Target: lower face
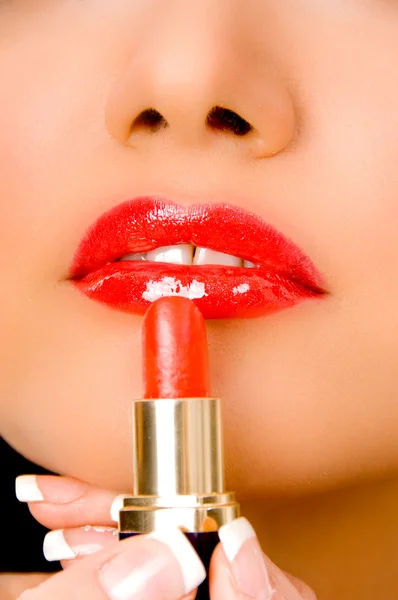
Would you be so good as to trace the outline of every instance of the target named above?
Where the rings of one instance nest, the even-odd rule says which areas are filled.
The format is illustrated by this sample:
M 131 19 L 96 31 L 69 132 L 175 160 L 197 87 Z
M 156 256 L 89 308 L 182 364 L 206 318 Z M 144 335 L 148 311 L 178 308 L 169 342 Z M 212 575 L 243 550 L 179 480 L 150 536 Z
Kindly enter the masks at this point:
M 20 452 L 48 469 L 110 488 L 131 489 L 131 401 L 141 396 L 141 316 L 99 303 L 79 291 L 68 276 L 75 252 L 89 225 L 123 200 L 144 195 L 164 196 L 184 206 L 201 203 L 229 202 L 251 211 L 295 241 L 323 274 L 326 294 L 259 317 L 208 320 L 212 392 L 222 398 L 228 485 L 243 497 L 331 487 L 397 470 L 398 440 L 394 427 L 398 417 L 396 356 L 398 352 L 397 199 L 398 105 L 398 8 L 382 2 L 353 3 L 298 1 L 288 8 L 275 0 L 259 3 L 241 0 L 213 3 L 172 1 L 164 3 L 89 0 L 84 3 L 42 0 L 17 0 L 0 6 L 0 77 L 8 83 L 0 90 L 0 178 L 1 184 L 0 231 L 2 287 L 0 323 L 1 434 Z M 256 134 L 247 137 L 205 128 L 206 108 L 221 104 L 250 120 Z M 154 106 L 168 121 L 168 127 L 155 131 L 147 126 L 131 128 L 141 111 Z

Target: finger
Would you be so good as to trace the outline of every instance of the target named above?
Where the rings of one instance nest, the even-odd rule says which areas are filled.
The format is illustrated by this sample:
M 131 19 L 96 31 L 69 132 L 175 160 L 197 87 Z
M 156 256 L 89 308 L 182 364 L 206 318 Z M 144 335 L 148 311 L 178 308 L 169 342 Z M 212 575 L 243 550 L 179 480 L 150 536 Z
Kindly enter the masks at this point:
M 275 565 L 264 555 L 254 531 L 249 522 L 244 518 L 240 518 L 221 528 L 219 533 L 221 541 L 212 558 L 210 570 L 210 584 L 212 600 L 246 600 L 250 598 L 258 600 L 317 600 L 314 592 L 307 586 L 298 580 L 294 580 L 301 585 L 296 585 Z
M 302 598 L 306 600 L 317 600 L 317 597 L 315 593 L 306 583 L 294 576 L 282 570 L 283 573 L 299 592 Z M 276 568 L 275 564 L 273 568 Z
M 70 568 L 55 575 L 35 589 L 22 594 L 19 600 L 76 600 L 176 600 L 193 592 L 204 579 L 206 575 L 204 567 L 195 551 L 183 533 L 177 529 L 170 529 L 146 536 L 139 536 L 119 542 L 116 550 L 104 550 L 81 561 Z
M 30 511 L 36 520 L 49 529 L 60 529 L 85 526 L 86 524 L 108 526 L 115 526 L 118 511 L 122 506 L 123 498 L 127 496 L 119 494 L 115 491 L 108 491 L 72 478 L 53 476 L 43 476 L 25 475 L 16 478 L 16 495 L 19 501 L 28 502 Z
M 67 568 L 80 560 L 105 549 L 109 550 L 117 548 L 118 544 L 118 531 L 114 528 L 107 528 L 94 526 L 87 526 L 79 528 L 74 528 L 59 530 L 53 530 L 46 534 L 43 545 L 43 554 L 47 561 L 61 561 L 63 568 Z

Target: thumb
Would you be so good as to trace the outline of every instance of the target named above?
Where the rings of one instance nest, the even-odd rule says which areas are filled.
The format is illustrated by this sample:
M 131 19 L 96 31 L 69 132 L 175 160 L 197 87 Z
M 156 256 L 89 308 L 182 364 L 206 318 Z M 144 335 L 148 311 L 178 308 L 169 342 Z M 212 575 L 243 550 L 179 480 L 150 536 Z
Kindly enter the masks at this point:
M 221 528 L 219 533 L 221 541 L 213 555 L 210 570 L 211 600 L 316 600 L 316 595 L 305 583 L 286 574 L 267 558 L 263 553 L 253 528 L 245 518 L 240 518 Z
M 66 570 L 56 574 L 34 589 L 23 593 L 19 600 L 89 600 L 177 600 L 195 590 L 206 577 L 204 566 L 184 534 L 179 529 L 166 529 L 147 535 L 137 536 L 121 541 L 116 549 L 102 551 L 89 557 Z

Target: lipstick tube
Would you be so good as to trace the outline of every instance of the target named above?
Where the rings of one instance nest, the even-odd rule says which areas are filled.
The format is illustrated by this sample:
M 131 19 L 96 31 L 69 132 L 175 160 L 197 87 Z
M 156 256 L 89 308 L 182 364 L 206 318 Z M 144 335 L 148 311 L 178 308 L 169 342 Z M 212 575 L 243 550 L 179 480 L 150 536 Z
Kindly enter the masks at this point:
M 224 476 L 220 399 L 214 397 L 162 398 L 137 400 L 133 403 L 132 420 L 133 450 L 133 496 L 124 499 L 124 505 L 119 514 L 119 539 L 139 534 L 149 533 L 166 525 L 178 527 L 187 535 L 208 572 L 211 556 L 219 541 L 218 532 L 220 527 L 239 517 L 240 510 L 234 493 L 225 491 Z M 208 578 L 198 588 L 197 600 L 209 600 Z M 166 300 L 189 302 L 181 297 Z
M 124 505 L 119 514 L 119 535 L 121 539 L 134 535 L 148 533 L 167 526 L 178 527 L 186 534 L 202 560 L 207 572 L 213 551 L 219 541 L 218 532 L 221 526 L 231 522 L 239 516 L 239 506 L 234 493 L 225 491 L 224 478 L 220 399 L 211 397 L 210 390 L 208 356 L 205 321 L 197 307 L 187 298 L 170 297 L 159 299 L 148 308 L 143 324 L 143 369 L 144 399 L 133 402 L 132 419 L 133 453 L 133 496 L 124 499 Z M 197 600 L 209 600 L 209 586 L 207 577 L 198 590 Z

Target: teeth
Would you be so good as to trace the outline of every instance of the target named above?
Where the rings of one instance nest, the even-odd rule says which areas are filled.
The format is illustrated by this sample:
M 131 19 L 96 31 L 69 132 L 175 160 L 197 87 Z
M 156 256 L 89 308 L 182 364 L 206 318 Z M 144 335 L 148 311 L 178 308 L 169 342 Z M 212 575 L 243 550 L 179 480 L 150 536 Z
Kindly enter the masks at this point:
M 219 252 L 209 249 L 201 247 L 197 247 L 195 253 L 193 261 L 193 265 L 206 265 L 204 264 L 220 265 L 236 267 L 242 267 L 242 259 L 234 256 Z
M 151 251 L 146 254 L 146 260 L 154 262 L 163 262 L 172 264 L 191 265 L 193 256 L 193 246 L 189 244 L 182 244 L 178 245 L 161 247 Z
M 240 267 L 253 268 L 257 265 L 251 262 L 232 255 L 216 251 L 203 247 L 195 247 L 190 244 L 178 244 L 171 246 L 159 247 L 149 252 L 135 253 L 131 253 L 123 256 L 120 260 L 125 261 L 139 261 L 162 262 L 171 264 L 186 265 L 218 265 L 234 267 Z
M 121 260 L 126 261 L 145 261 L 146 259 L 146 253 L 133 253 L 123 256 Z

